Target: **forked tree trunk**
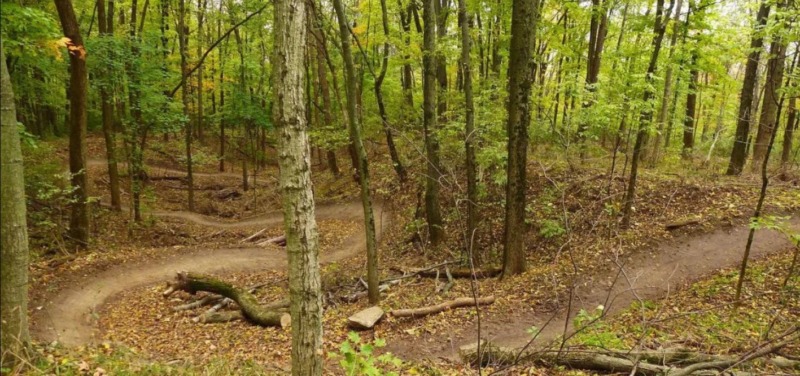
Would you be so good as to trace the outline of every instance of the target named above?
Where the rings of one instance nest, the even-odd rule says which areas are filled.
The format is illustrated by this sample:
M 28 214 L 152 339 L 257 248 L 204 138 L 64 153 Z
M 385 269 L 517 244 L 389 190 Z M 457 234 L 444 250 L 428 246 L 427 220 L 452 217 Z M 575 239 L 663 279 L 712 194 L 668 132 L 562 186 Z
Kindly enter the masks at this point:
M 594 95 L 598 81 L 603 50 L 607 32 L 608 14 L 607 1 L 601 0 L 592 0 L 590 28 L 590 37 L 588 47 L 587 70 L 585 84 L 588 99 L 583 101 L 583 109 L 588 110 L 594 103 Z M 578 135 L 581 142 L 585 141 L 585 134 L 589 126 L 587 121 L 583 121 L 579 126 Z
M 278 132 L 280 177 L 289 268 L 288 272 L 291 305 L 290 310 L 292 322 L 292 374 L 298 376 L 317 376 L 322 374 L 323 362 L 322 331 L 322 297 L 319 264 L 318 236 L 311 180 L 311 162 L 305 110 L 305 72 L 302 68 L 307 44 L 306 4 L 304 0 L 277 0 L 274 5 L 273 32 L 274 55 L 272 60 L 274 72 L 272 118 Z
M 69 96 L 70 109 L 69 116 L 70 133 L 69 140 L 69 161 L 72 187 L 73 189 L 70 222 L 70 235 L 78 247 L 84 248 L 88 247 L 89 235 L 88 176 L 86 169 L 86 144 L 87 122 L 88 80 L 86 61 L 87 54 L 80 33 L 79 25 L 75 15 L 71 0 L 54 0 L 58 12 L 64 35 L 70 39 L 69 50 L 70 67 Z
M 527 179 L 527 149 L 529 140 L 528 129 L 531 119 L 530 98 L 535 62 L 532 56 L 531 46 L 536 38 L 536 30 L 538 19 L 539 0 L 513 0 L 510 51 L 508 74 L 509 85 L 508 114 L 507 174 L 503 272 L 504 277 L 522 273 L 526 270 L 525 250 L 524 241 L 527 230 L 525 219 Z
M 367 249 L 367 271 L 368 295 L 370 303 L 375 304 L 380 300 L 379 281 L 377 266 L 377 246 L 374 217 L 370 189 L 370 178 L 367 157 L 363 142 L 357 109 L 356 75 L 350 43 L 350 31 L 343 4 L 341 0 L 334 0 L 333 2 L 337 17 L 342 45 L 342 55 L 344 62 L 346 96 L 350 141 L 354 147 L 358 158 L 358 171 L 364 217 Z
M 0 367 L 12 367 L 26 358 L 25 349 L 30 341 L 28 329 L 28 244 L 26 214 L 26 204 L 22 155 L 18 129 L 14 95 L 1 40 L 0 41 L 0 123 L 0 162 L 2 169 L 0 176 L 0 336 Z

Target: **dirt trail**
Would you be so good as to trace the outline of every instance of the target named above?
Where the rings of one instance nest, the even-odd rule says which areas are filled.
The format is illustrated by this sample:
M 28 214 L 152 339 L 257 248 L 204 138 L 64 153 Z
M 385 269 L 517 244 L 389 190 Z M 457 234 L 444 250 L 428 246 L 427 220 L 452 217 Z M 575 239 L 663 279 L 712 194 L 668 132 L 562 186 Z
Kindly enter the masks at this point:
M 32 330 L 34 337 L 40 340 L 50 342 L 56 340 L 65 345 L 72 346 L 88 344 L 97 340 L 96 325 L 97 313 L 105 302 L 114 295 L 129 289 L 163 282 L 172 278 L 176 271 L 185 270 L 207 273 L 280 269 L 286 269 L 287 259 L 285 251 L 268 248 L 230 248 L 226 249 L 200 249 L 154 260 L 149 260 L 118 266 L 97 274 L 83 276 L 62 290 L 49 295 L 41 309 L 33 314 L 37 325 Z M 177 212 L 156 212 L 155 215 L 177 217 L 205 225 L 222 228 L 244 227 L 258 225 L 267 227 L 279 225 L 282 221 L 282 212 L 275 212 L 233 223 L 221 222 L 195 213 Z M 363 209 L 359 202 L 318 206 L 315 214 L 318 220 L 329 219 L 363 220 Z M 364 231 L 358 231 L 334 251 L 320 255 L 320 263 L 330 263 L 358 254 L 365 246 Z M 380 205 L 376 204 L 374 209 L 376 217 L 376 233 L 379 240 L 383 231 L 389 225 L 390 215 L 385 215 Z
M 147 166 L 147 168 L 153 176 L 168 177 L 183 177 L 187 175 L 186 171 L 173 169 L 159 166 Z M 227 172 L 217 172 L 211 173 L 197 172 L 193 172 L 193 176 L 198 177 L 225 177 L 242 179 L 243 175 L 241 173 Z M 98 166 L 107 167 L 107 159 L 92 158 L 87 160 L 87 167 Z M 122 168 L 127 166 L 127 162 L 118 162 L 118 167 Z M 249 181 L 254 181 L 254 176 L 249 176 Z M 260 174 L 259 177 L 264 178 Z
M 616 262 L 609 260 L 604 267 L 582 282 L 575 290 L 572 311 L 568 316 L 566 310 L 530 313 L 505 312 L 483 317 L 481 336 L 500 346 L 519 348 L 525 345 L 532 337 L 525 331 L 533 325 L 542 331 L 531 346 L 543 346 L 562 334 L 566 325 L 571 331 L 573 318 L 582 308 L 590 312 L 603 304 L 608 315 L 612 315 L 624 309 L 639 299 L 655 300 L 666 298 L 673 292 L 688 283 L 719 270 L 737 266 L 741 261 L 749 230 L 748 226 L 743 225 L 692 236 L 659 245 L 650 250 L 643 250 Z M 429 337 L 391 343 L 385 348 L 404 359 L 435 359 L 440 357 L 457 360 L 457 351 L 460 346 L 476 342 L 478 328 L 474 327 L 457 335 L 425 335 Z M 773 230 L 759 230 L 756 234 L 751 253 L 751 260 L 792 249 L 792 245 L 786 237 Z M 790 220 L 793 229 L 800 230 L 800 217 L 796 216 Z M 617 263 L 624 265 L 621 273 Z M 545 325 L 552 316 L 553 321 Z M 613 283 L 619 273 L 617 283 Z

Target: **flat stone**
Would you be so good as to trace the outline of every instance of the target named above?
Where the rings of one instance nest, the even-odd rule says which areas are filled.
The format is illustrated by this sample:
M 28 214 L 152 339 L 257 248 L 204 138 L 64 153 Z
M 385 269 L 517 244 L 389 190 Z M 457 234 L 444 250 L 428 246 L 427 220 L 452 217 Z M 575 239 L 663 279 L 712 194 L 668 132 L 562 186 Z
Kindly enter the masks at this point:
M 348 318 L 348 326 L 353 329 L 360 330 L 365 330 L 370 329 L 384 316 L 384 312 L 381 308 L 377 306 L 373 306 L 357 313 L 353 315 Z

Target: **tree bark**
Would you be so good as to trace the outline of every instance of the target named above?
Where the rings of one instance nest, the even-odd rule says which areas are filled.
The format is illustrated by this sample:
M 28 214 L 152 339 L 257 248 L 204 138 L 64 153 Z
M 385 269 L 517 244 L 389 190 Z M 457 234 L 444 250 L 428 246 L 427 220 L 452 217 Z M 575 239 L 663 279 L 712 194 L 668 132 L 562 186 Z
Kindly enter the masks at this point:
M 445 238 L 440 205 L 440 194 L 439 179 L 442 175 L 439 152 L 439 142 L 437 132 L 439 127 L 438 123 L 436 106 L 438 98 L 437 93 L 437 62 L 436 7 L 435 2 L 440 0 L 423 0 L 423 20 L 424 24 L 423 43 L 423 123 L 427 163 L 427 172 L 425 190 L 425 210 L 429 233 L 429 240 L 434 247 L 439 246 Z
M 645 105 L 639 116 L 639 122 L 637 134 L 631 159 L 631 170 L 623 205 L 623 216 L 621 224 L 621 228 L 629 228 L 631 221 L 631 217 L 637 180 L 639 163 L 644 141 L 652 118 L 652 109 L 649 105 Z M 666 20 L 671 12 L 674 3 L 671 2 L 669 7 L 665 13 L 664 8 L 664 4 L 665 0 L 657 0 L 654 27 L 654 33 L 652 41 L 652 50 L 649 64 L 645 79 L 647 83 L 643 96 L 643 102 L 648 103 L 653 99 L 654 93 L 653 83 L 666 26 Z
M 748 136 L 750 132 L 750 121 L 755 109 L 753 107 L 753 98 L 756 94 L 756 82 L 758 74 L 758 67 L 761 55 L 761 51 L 763 46 L 763 36 L 761 30 L 765 27 L 771 8 L 771 3 L 765 0 L 761 4 L 756 19 L 756 26 L 753 32 L 751 41 L 750 50 L 746 64 L 744 80 L 740 96 L 740 100 L 735 137 L 730 159 L 726 174 L 729 175 L 739 175 L 743 170 L 747 155 L 747 148 Z
M 26 204 L 22 154 L 18 129 L 14 95 L 1 40 L 0 41 L 0 123 L 0 162 L 2 169 L 0 176 L 0 248 L 0 349 L 2 353 L 0 367 L 10 367 L 27 358 L 25 351 L 30 341 L 28 329 L 28 262 L 29 258 L 26 213 Z
M 507 132 L 508 138 L 507 183 L 506 187 L 503 273 L 504 277 L 522 273 L 526 270 L 525 250 L 524 241 L 527 230 L 525 218 L 527 179 L 527 149 L 529 140 L 528 129 L 531 118 L 530 99 L 535 63 L 532 54 L 532 46 L 535 40 L 538 21 L 539 0 L 514 0 L 512 11 L 511 40 L 508 74 L 509 88 Z
M 80 33 L 78 21 L 75 15 L 71 0 L 54 0 L 58 12 L 61 25 L 65 36 L 70 39 L 69 48 L 70 69 L 69 94 L 69 122 L 70 126 L 69 149 L 69 161 L 72 187 L 73 189 L 70 222 L 70 236 L 79 248 L 88 248 L 89 234 L 88 177 L 86 166 L 87 103 L 88 99 L 88 76 L 86 64 L 87 54 Z
M 698 52 L 696 47 L 692 52 L 690 66 L 690 78 L 687 96 L 686 106 L 683 129 L 683 138 L 682 159 L 690 159 L 693 151 L 696 128 L 695 125 L 698 94 L 698 81 L 699 73 L 697 65 Z
M 306 5 L 304 0 L 278 0 L 274 2 L 273 21 L 273 94 L 272 119 L 278 131 L 279 147 L 280 185 L 283 198 L 284 221 L 288 256 L 292 327 L 292 374 L 298 376 L 321 375 L 323 367 L 322 330 L 322 297 L 319 264 L 318 236 L 311 179 L 311 162 L 305 110 L 305 72 L 302 68 L 306 46 Z
M 330 88 L 325 65 L 325 61 L 327 53 L 325 33 L 321 31 L 323 27 L 321 23 L 316 21 L 312 23 L 312 32 L 316 34 L 316 38 L 315 44 L 318 50 L 317 59 L 317 73 L 319 88 L 323 103 L 323 107 L 322 112 L 326 127 L 334 124 L 332 101 L 331 102 Z M 341 175 L 336 157 L 335 148 L 331 148 L 326 151 L 327 163 L 332 175 L 337 178 Z
M 762 107 L 755 142 L 753 146 L 753 154 L 751 167 L 754 172 L 760 167 L 761 162 L 765 157 L 772 134 L 777 131 L 778 119 L 779 92 L 782 86 L 786 54 L 786 42 L 781 37 L 776 36 L 777 39 L 771 43 L 770 52 L 771 55 L 767 67 L 767 76 L 765 84 Z
M 342 54 L 344 62 L 346 96 L 349 131 L 351 144 L 354 146 L 358 160 L 358 171 L 364 217 L 367 249 L 367 275 L 369 303 L 376 304 L 380 298 L 377 264 L 377 245 L 375 229 L 375 225 L 370 188 L 370 181 L 367 157 L 363 142 L 357 108 L 357 102 L 356 75 L 350 43 L 350 29 L 345 15 L 344 8 L 341 0 L 334 0 L 333 4 L 337 15 L 342 46 Z
M 474 142 L 478 138 L 474 126 L 474 108 L 471 53 L 471 39 L 470 34 L 471 16 L 467 10 L 466 0 L 458 0 L 458 11 L 461 35 L 461 67 L 463 78 L 463 87 L 465 99 L 465 132 L 464 139 L 466 159 L 467 191 L 467 231 L 465 235 L 467 256 L 471 257 L 474 264 L 481 264 L 481 254 L 475 251 L 474 240 L 477 234 L 478 220 L 478 198 L 477 175 L 477 166 Z

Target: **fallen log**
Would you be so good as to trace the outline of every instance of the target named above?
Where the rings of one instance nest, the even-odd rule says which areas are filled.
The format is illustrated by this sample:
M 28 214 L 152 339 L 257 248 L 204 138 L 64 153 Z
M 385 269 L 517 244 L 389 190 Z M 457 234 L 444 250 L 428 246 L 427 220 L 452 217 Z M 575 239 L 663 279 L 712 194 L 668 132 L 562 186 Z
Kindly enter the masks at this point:
M 674 366 L 648 363 L 643 359 L 635 360 L 635 353 L 630 353 L 628 357 L 610 355 L 595 351 L 576 349 L 566 349 L 562 351 L 550 350 L 530 350 L 520 354 L 517 349 L 501 347 L 484 340 L 481 344 L 479 353 L 477 343 L 459 347 L 459 355 L 462 360 L 473 366 L 481 365 L 504 366 L 522 363 L 531 363 L 546 366 L 559 366 L 574 369 L 589 370 L 607 373 L 614 373 L 647 376 L 671 376 L 681 369 Z M 703 376 L 718 375 L 719 371 L 703 370 L 697 370 L 693 375 Z M 745 376 L 751 374 L 744 372 L 731 372 L 731 376 Z
M 193 294 L 199 291 L 204 291 L 217 294 L 228 298 L 237 303 L 241 310 L 244 317 L 249 321 L 260 326 L 278 326 L 285 328 L 291 324 L 291 317 L 286 313 L 268 309 L 260 305 L 254 295 L 248 291 L 244 289 L 237 288 L 227 283 L 206 275 L 182 272 L 177 274 L 175 281 L 171 282 L 170 288 L 176 290 L 181 290 Z
M 671 222 L 666 224 L 665 227 L 666 230 L 674 230 L 683 227 L 691 225 L 699 224 L 701 219 L 697 218 L 687 218 L 689 219 L 676 220 L 678 221 Z
M 501 347 L 484 340 L 480 342 L 460 347 L 459 354 L 462 360 L 472 365 L 486 365 L 491 364 L 496 366 L 516 364 L 520 362 L 562 366 L 579 369 L 650 376 L 661 375 L 666 376 L 719 375 L 720 371 L 727 371 L 731 368 L 774 353 L 787 345 L 800 339 L 800 327 L 796 327 L 786 332 L 778 338 L 740 356 L 719 356 L 688 351 L 684 349 L 672 353 L 655 351 L 635 352 L 608 352 L 566 349 L 562 351 L 546 350 L 528 350 L 522 353 L 517 349 Z M 787 364 L 777 357 L 773 364 L 791 367 L 795 364 Z M 725 374 L 738 375 L 750 375 L 750 373 L 734 371 Z M 675 365 L 686 366 L 681 369 Z M 648 359 L 655 362 L 650 363 Z
M 389 313 L 395 317 L 409 317 L 418 318 L 455 308 L 485 305 L 489 305 L 495 302 L 495 296 L 489 296 L 476 299 L 469 297 L 464 297 L 445 302 L 435 305 L 412 309 L 403 309 L 393 310 Z
M 257 244 L 259 246 L 265 246 L 271 244 L 277 245 L 283 247 L 287 246 L 286 245 L 286 238 L 285 234 L 277 237 L 266 240 Z
M 241 312 L 242 311 L 226 311 L 222 312 L 216 312 L 206 313 L 198 317 L 198 322 L 203 323 L 222 323 L 234 321 L 245 320 L 245 318 Z
M 244 243 L 252 241 L 258 238 L 264 234 L 267 230 L 267 228 L 265 228 L 253 234 L 242 240 L 241 243 Z
M 502 269 L 498 268 L 481 269 L 477 269 L 473 272 L 470 268 L 458 268 L 450 270 L 452 277 L 456 279 L 473 278 L 481 279 L 498 277 L 502 273 Z M 425 270 L 417 273 L 419 276 L 427 278 L 436 278 L 437 276 L 446 274 L 447 270 L 434 269 L 432 270 Z

